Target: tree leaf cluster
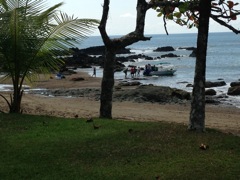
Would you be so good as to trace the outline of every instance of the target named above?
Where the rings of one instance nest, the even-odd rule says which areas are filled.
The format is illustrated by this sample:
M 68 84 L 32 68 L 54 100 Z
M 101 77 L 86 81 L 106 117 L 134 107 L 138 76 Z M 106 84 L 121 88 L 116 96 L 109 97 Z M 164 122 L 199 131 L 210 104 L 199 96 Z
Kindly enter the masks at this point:
M 190 29 L 193 27 L 198 27 L 199 23 L 198 18 L 199 20 L 199 0 L 190 0 L 176 1 L 174 0 L 170 1 L 166 1 L 169 3 L 163 3 L 162 1 L 158 0 L 153 0 L 149 2 L 153 5 L 154 3 L 153 8 L 158 13 L 157 16 L 159 17 L 163 17 L 164 21 L 167 20 L 171 20 L 178 24 L 182 26 L 186 26 Z M 239 3 L 237 2 L 231 1 L 227 1 L 223 0 L 219 2 L 216 2 L 216 0 L 211 1 L 211 16 L 214 20 L 218 19 L 222 22 L 221 24 L 225 23 L 225 24 L 233 20 L 237 20 L 237 15 L 239 15 L 240 13 L 239 6 L 238 8 Z

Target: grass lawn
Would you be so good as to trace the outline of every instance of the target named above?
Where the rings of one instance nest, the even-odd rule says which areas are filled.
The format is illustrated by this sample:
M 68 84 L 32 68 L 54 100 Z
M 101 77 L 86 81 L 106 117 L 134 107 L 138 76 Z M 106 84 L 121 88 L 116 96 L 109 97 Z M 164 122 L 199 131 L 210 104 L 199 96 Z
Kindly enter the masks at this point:
M 70 180 L 74 179 L 99 180 L 99 179 L 110 180 L 120 179 L 127 180 L 141 179 L 145 180 L 158 179 L 184 179 L 240 179 L 240 138 L 229 134 L 224 134 L 214 130 L 208 129 L 206 133 L 197 133 L 187 131 L 185 126 L 171 123 L 153 122 L 132 122 L 113 120 L 108 120 L 98 119 L 94 120 L 96 126 L 102 126 L 95 130 L 92 123 L 86 123 L 86 119 L 69 119 L 40 116 L 0 114 L 0 180 L 41 179 L 47 180 L 62 179 Z M 209 145 L 209 149 L 202 151 L 199 147 L 201 143 Z

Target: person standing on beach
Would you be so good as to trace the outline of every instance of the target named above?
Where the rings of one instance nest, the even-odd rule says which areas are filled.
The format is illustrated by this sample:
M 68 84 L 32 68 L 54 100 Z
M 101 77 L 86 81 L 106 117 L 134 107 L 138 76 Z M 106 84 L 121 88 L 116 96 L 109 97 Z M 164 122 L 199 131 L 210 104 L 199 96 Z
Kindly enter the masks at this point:
M 125 78 L 127 78 L 127 74 L 128 68 L 125 68 L 123 71 L 125 75 Z
M 96 77 L 96 67 L 93 67 L 93 71 L 92 78 L 93 76 Z
M 132 66 L 130 70 L 131 74 L 131 77 L 134 78 L 135 70 L 134 66 L 133 68 Z
M 140 75 L 141 69 L 142 68 L 138 67 L 137 72 L 137 73 L 138 78 Z

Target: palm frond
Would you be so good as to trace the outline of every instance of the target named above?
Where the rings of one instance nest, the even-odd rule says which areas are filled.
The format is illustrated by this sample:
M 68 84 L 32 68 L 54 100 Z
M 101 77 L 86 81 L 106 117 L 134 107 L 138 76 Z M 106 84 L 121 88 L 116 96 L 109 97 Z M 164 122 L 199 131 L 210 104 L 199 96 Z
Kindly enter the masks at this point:
M 46 8 L 46 0 L 0 0 L 0 26 L 0 64 L 3 64 L 2 70 L 6 72 L 6 75 L 13 78 L 17 78 L 21 75 L 23 79 L 26 77 L 31 81 L 32 76 L 41 72 L 45 73 L 56 69 L 63 64 L 63 61 L 56 57 L 60 52 L 74 46 L 86 38 L 95 30 L 99 23 L 99 21 L 94 19 L 78 19 L 61 12 L 57 10 L 63 3 L 59 3 L 49 8 Z

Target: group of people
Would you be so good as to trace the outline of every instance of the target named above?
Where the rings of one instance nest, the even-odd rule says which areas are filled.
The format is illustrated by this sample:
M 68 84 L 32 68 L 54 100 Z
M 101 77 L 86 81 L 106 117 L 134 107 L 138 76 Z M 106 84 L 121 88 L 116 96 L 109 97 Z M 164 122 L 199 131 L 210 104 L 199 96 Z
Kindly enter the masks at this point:
M 136 68 L 137 67 L 133 66 L 130 68 L 130 73 L 132 78 L 137 77 L 139 77 L 141 72 L 141 68 L 140 67 Z M 125 75 L 125 78 L 127 78 L 128 72 L 128 68 L 125 68 L 123 71 Z

